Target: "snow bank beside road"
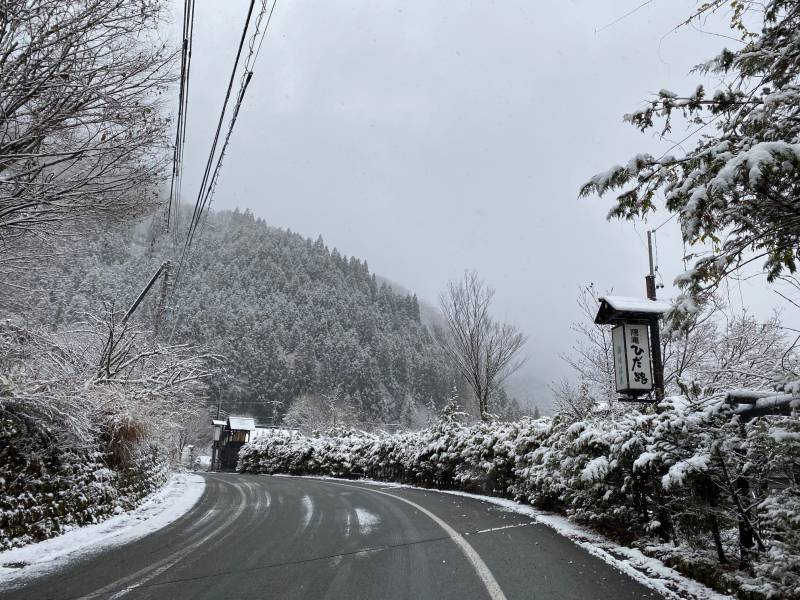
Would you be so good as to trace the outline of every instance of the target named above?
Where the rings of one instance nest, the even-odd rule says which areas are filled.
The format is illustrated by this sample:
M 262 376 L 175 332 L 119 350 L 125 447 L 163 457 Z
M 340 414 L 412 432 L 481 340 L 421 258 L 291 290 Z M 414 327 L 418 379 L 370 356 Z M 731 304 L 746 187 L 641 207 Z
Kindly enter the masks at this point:
M 173 474 L 168 483 L 160 490 L 152 495 L 134 510 L 110 518 L 100 523 L 76 528 L 60 536 L 0 553 L 0 588 L 8 587 L 30 578 L 43 575 L 80 556 L 130 542 L 160 529 L 173 522 L 190 510 L 201 497 L 205 486 L 205 481 L 200 475 L 188 474 Z

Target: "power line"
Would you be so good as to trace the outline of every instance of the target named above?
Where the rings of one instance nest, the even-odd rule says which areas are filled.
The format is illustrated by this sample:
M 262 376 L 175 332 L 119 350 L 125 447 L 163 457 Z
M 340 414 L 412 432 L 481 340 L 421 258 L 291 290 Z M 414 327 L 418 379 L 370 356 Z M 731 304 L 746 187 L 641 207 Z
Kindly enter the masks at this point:
M 184 0 L 184 6 L 182 39 L 181 62 L 181 71 L 179 93 L 179 101 L 173 157 L 173 163 L 169 198 L 166 216 L 166 228 L 168 232 L 171 225 L 174 205 L 175 217 L 175 227 L 177 227 L 177 217 L 179 201 L 179 178 L 182 171 L 183 148 L 185 144 L 186 116 L 188 105 L 188 85 L 190 69 L 191 45 L 193 32 L 194 10 L 194 0 Z
M 251 0 L 249 6 L 246 19 L 243 28 L 234 63 L 231 73 L 219 118 L 215 134 L 209 154 L 195 205 L 194 213 L 190 222 L 187 238 L 184 250 L 184 255 L 191 244 L 200 215 L 202 199 L 210 176 L 215 154 L 228 104 L 231 94 L 240 58 L 246 39 L 247 32 L 255 3 L 255 0 Z
M 188 116 L 188 101 L 190 85 L 191 66 L 195 16 L 195 0 L 191 0 L 191 11 L 189 20 L 188 43 L 187 61 L 186 72 L 182 129 L 180 142 L 181 150 L 181 165 L 183 160 L 183 153 L 186 143 L 186 135 Z M 179 237 L 180 211 L 180 204 L 183 176 L 183 169 L 178 169 L 178 177 L 176 189 L 175 213 L 175 245 L 177 246 Z
M 205 222 L 218 181 L 223 162 L 243 101 L 245 94 L 253 75 L 254 66 L 273 16 L 277 0 L 273 0 L 269 8 L 269 0 L 262 0 L 260 10 L 255 20 L 255 28 L 248 45 L 248 52 L 243 64 L 239 88 L 226 133 L 213 170 L 211 169 L 227 107 L 231 94 L 233 82 L 237 71 L 255 1 L 251 1 L 231 75 L 217 128 L 196 202 L 192 218 L 173 287 L 173 297 L 177 289 L 182 272 L 188 268 L 192 245 L 198 230 Z M 173 328 L 173 333 L 177 325 L 177 316 Z M 266 20 L 262 31 L 261 27 L 266 16 Z
M 240 83 L 240 87 L 227 132 L 212 176 L 200 210 L 207 215 L 218 181 L 222 165 L 239 112 L 248 86 L 253 75 L 253 68 L 270 23 L 277 0 L 273 0 L 271 8 L 267 15 L 267 8 L 268 0 L 262 0 L 262 7 L 255 21 L 255 29 L 248 46 L 248 55 L 245 60 Z M 261 24 L 266 14 L 267 20 L 262 33 Z M 255 44 L 260 35 L 259 48 L 255 50 Z
M 202 201 L 209 177 L 226 112 L 239 62 L 245 42 L 250 21 L 256 0 L 251 0 L 249 6 L 231 73 L 213 141 L 209 154 L 193 212 L 188 228 L 186 240 L 180 258 L 173 291 L 174 294 L 183 272 L 188 254 L 200 216 Z
M 615 25 L 630 16 L 634 14 L 646 6 L 653 2 L 653 0 L 646 0 L 631 10 L 610 22 L 603 26 L 598 29 L 595 29 L 595 34 L 599 33 Z
M 656 232 L 657 231 L 672 220 L 676 215 L 677 217 L 678 212 L 674 212 L 671 216 L 659 225 L 650 231 Z

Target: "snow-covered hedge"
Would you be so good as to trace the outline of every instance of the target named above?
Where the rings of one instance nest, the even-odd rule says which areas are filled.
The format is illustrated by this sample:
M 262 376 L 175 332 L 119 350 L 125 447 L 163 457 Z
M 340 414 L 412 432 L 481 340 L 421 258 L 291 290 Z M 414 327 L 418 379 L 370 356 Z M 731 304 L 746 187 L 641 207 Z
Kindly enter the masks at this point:
M 76 526 L 98 522 L 112 515 L 135 507 L 145 497 L 163 484 L 167 477 L 166 463 L 153 448 L 143 446 L 122 465 L 116 464 L 106 453 L 88 447 L 68 449 L 53 444 L 47 429 L 39 424 L 24 421 L 0 411 L 0 550 L 49 538 Z
M 380 435 L 349 431 L 323 437 L 281 436 L 263 438 L 242 447 L 239 457 L 240 472 L 360 477 L 501 495 L 562 512 L 578 522 L 588 524 L 616 538 L 641 547 L 723 592 L 734 588 L 742 598 L 800 597 L 800 425 L 795 417 L 764 417 L 747 421 L 734 416 L 726 406 L 695 406 L 679 398 L 670 398 L 659 414 L 631 414 L 574 423 L 562 418 L 466 425 L 447 417 L 425 431 Z

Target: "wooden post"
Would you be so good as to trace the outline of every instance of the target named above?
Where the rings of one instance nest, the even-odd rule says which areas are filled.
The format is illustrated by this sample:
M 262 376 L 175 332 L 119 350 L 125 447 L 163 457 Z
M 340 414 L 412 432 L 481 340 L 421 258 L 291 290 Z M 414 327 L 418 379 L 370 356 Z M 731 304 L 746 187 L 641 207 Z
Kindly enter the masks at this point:
M 659 403 L 664 397 L 664 376 L 663 361 L 661 353 L 661 347 L 659 323 L 659 317 L 656 316 L 650 320 L 649 326 L 653 368 L 654 388 L 656 399 Z M 653 257 L 652 238 L 652 231 L 647 231 L 649 263 L 649 273 L 646 277 L 646 286 L 647 298 L 651 300 L 657 300 L 655 274 Z

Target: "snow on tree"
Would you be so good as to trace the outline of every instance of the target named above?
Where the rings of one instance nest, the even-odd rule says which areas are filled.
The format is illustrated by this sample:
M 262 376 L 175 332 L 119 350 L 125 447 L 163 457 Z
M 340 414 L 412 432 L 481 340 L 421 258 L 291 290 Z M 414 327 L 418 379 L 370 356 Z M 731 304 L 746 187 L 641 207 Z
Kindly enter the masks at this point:
M 215 380 L 211 402 L 229 412 L 245 411 L 265 422 L 279 423 L 296 401 L 330 393 L 339 386 L 358 414 L 361 426 L 397 423 L 406 426 L 417 420 L 417 409 L 432 400 L 439 409 L 458 378 L 427 325 L 420 322 L 412 295 L 378 283 L 362 260 L 339 257 L 323 244 L 266 225 L 248 212 L 215 212 L 208 215 L 204 251 L 196 256 L 168 312 L 169 320 L 159 326 L 159 340 L 198 346 L 224 357 L 225 379 Z M 84 320 L 84 314 L 102 312 L 104 301 L 129 306 L 156 268 L 170 256 L 171 248 L 162 239 L 151 245 L 146 222 L 109 232 L 83 232 L 79 239 L 58 240 L 50 271 L 33 270 L 17 273 L 15 281 L 22 289 L 13 289 L 4 299 L 16 314 L 25 314 L 32 323 L 62 327 Z M 147 298 L 136 313 L 143 318 L 152 313 L 153 298 Z
M 157 38 L 163 4 L 160 0 L 129 3 L 112 0 L 98 0 L 64 3 L 57 0 L 6 3 L 3 7 L 0 41 L 0 119 L 0 238 L 3 242 L 3 277 L 10 277 L 8 269 L 30 261 L 29 251 L 13 252 L 34 236 L 38 244 L 68 221 L 88 226 L 100 220 L 126 220 L 157 205 L 156 184 L 161 180 L 165 163 L 167 119 L 159 109 L 160 97 L 172 80 L 172 55 Z
M 663 90 L 643 108 L 625 116 L 625 120 L 643 132 L 654 129 L 664 135 L 671 133 L 677 117 L 683 118 L 697 138 L 692 148 L 686 140 L 672 148 L 689 148 L 677 155 L 638 154 L 625 164 L 593 176 L 581 189 L 582 196 L 620 191 L 608 216 L 628 219 L 643 218 L 657 207 L 657 193 L 664 193 L 666 209 L 678 215 L 684 239 L 688 244 L 711 243 L 711 252 L 694 255 L 694 266 L 676 281 L 694 296 L 712 290 L 726 276 L 754 261 L 762 262 L 770 282 L 783 274 L 796 272 L 800 237 L 800 82 L 800 39 L 795 35 L 800 25 L 800 3 L 796 0 L 771 0 L 765 3 L 732 1 L 734 27 L 742 32 L 744 44 L 733 50 L 725 49 L 715 57 L 693 69 L 698 76 L 712 76 L 720 82 L 716 90 L 700 85 L 685 95 Z M 716 0 L 702 4 L 693 19 L 729 4 L 726 0 Z M 761 20 L 760 32 L 751 34 L 745 26 L 744 17 Z

